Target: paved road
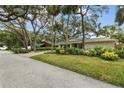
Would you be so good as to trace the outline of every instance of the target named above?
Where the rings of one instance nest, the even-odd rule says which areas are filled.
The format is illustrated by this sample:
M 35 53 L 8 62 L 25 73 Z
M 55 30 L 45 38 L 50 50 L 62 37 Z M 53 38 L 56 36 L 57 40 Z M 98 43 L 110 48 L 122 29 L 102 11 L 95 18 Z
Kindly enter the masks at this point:
M 61 88 L 60 87 L 64 88 L 64 87 L 68 88 L 72 87 L 76 88 L 81 87 L 104 87 L 108 88 L 113 87 L 117 87 L 97 80 L 95 80 L 86 76 L 78 74 L 77 73 L 62 69 L 51 65 L 34 60 L 31 59 L 23 56 L 13 54 L 8 52 L 2 51 L 0 51 L 0 87 L 4 87 L 11 88 L 11 87 L 16 88 L 32 88 L 30 87 L 36 88 L 45 87 L 50 88 L 57 87 Z

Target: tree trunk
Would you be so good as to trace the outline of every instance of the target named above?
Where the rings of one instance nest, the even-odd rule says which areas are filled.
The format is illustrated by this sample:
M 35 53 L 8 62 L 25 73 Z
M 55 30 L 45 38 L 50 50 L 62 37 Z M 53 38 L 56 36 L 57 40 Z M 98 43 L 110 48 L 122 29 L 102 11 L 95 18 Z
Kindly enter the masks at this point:
M 82 37 L 83 35 L 82 40 L 82 49 L 85 49 L 85 36 L 84 23 L 84 16 L 85 15 L 81 14 L 82 24 Z
M 69 28 L 68 30 L 69 27 L 70 15 L 68 15 L 67 25 L 66 34 L 66 48 L 68 48 L 68 32 Z
M 27 52 L 28 47 L 27 49 L 27 45 L 24 39 L 23 44 L 23 45 Z
M 51 51 L 53 51 L 54 47 L 54 17 L 53 15 L 52 22 L 52 41 L 51 45 L 52 43 L 51 47 Z
M 31 35 L 29 33 L 29 41 L 31 49 L 32 51 L 33 49 L 33 44 Z
M 23 38 L 24 43 L 23 44 L 27 52 L 28 48 L 28 41 L 27 37 L 26 32 L 25 30 L 22 30 Z
M 34 38 L 33 47 L 33 51 L 36 52 L 36 35 Z
M 54 34 L 53 45 L 55 48 L 56 44 L 56 32 L 54 32 Z M 54 31 L 55 31 L 55 30 L 54 29 Z

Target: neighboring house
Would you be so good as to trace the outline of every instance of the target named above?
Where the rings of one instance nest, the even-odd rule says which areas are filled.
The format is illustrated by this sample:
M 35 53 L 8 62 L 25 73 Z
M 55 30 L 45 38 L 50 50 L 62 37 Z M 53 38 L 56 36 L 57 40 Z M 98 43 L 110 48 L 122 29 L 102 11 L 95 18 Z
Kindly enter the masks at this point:
M 85 48 L 87 49 L 91 49 L 97 46 L 105 47 L 114 48 L 115 44 L 117 41 L 118 40 L 106 38 L 93 38 L 91 39 L 86 39 L 85 42 Z M 82 48 L 82 41 L 78 39 L 77 40 L 75 39 L 71 39 L 73 40 L 69 40 L 68 45 L 68 47 L 71 47 L 69 48 L 73 47 L 78 48 Z M 56 44 L 58 45 L 57 46 L 61 48 L 66 46 L 66 43 L 64 42 L 60 42 Z
M 41 43 L 41 44 L 38 45 L 41 47 L 50 47 L 51 46 L 51 42 L 43 40 Z

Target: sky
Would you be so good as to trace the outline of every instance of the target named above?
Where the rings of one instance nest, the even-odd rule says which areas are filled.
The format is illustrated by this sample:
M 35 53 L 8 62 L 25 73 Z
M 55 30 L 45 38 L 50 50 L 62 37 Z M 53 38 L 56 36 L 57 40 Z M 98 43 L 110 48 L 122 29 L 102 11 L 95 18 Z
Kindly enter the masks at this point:
M 111 5 L 107 7 L 109 7 L 109 12 L 107 13 L 103 13 L 103 14 L 101 18 L 99 18 L 99 23 L 100 21 L 102 25 L 110 25 L 115 24 L 115 18 L 117 6 Z

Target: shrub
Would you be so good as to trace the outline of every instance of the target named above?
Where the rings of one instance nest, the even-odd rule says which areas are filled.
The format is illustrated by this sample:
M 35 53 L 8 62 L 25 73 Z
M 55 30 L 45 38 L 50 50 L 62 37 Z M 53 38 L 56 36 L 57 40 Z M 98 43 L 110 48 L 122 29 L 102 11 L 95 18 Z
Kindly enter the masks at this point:
M 97 54 L 97 52 L 93 49 L 89 50 L 85 50 L 83 51 L 83 55 L 90 56 L 96 56 Z
M 74 49 L 73 54 L 76 55 L 81 55 L 81 49 L 75 48 Z
M 108 52 L 113 52 L 116 51 L 112 48 L 105 48 L 105 51 Z
M 104 50 L 103 47 L 97 47 L 99 46 L 95 47 L 94 49 L 96 52 L 99 57 L 103 52 L 104 54 Z
M 109 60 L 113 60 L 113 61 L 118 59 L 119 58 L 118 55 L 113 52 L 106 52 L 102 54 L 101 53 L 101 57 L 104 59 Z
M 30 51 L 28 50 L 19 48 L 15 48 L 11 50 L 16 54 L 23 53 L 28 53 Z
M 66 53 L 67 54 L 74 54 L 75 49 L 73 48 L 67 48 L 65 49 Z
M 84 50 L 83 53 L 83 55 L 90 56 L 90 51 L 88 50 Z
M 69 48 L 65 49 L 66 54 L 79 55 L 80 55 L 84 52 L 80 49 L 78 48 Z
M 60 48 L 56 48 L 55 52 L 58 54 L 61 53 L 59 52 Z
M 61 54 L 65 54 L 65 50 L 64 49 L 60 49 L 59 52 Z
M 90 53 L 88 54 L 91 56 L 96 56 L 97 54 L 97 52 L 93 49 L 89 50 Z
M 98 46 L 93 49 L 96 51 L 97 56 L 102 56 L 100 55 L 106 52 L 114 52 L 114 49 L 112 48 L 108 48 L 98 47 Z
M 124 48 L 119 48 L 121 49 L 117 49 L 115 50 L 118 55 L 120 58 L 124 58 Z
M 37 47 L 36 50 L 38 51 L 42 51 L 51 50 L 51 47 Z
M 11 50 L 16 54 L 19 54 L 19 49 L 17 48 L 15 48 Z
M 60 53 L 60 51 L 64 51 L 64 53 L 65 54 L 80 55 L 83 54 L 83 50 L 76 48 L 65 48 L 67 49 L 61 48 L 57 48 L 55 52 L 58 54 L 63 54 L 63 53 Z
M 58 54 L 65 54 L 65 52 L 64 48 L 56 48 L 56 51 L 54 51 Z
M 79 55 L 83 55 L 84 51 L 85 50 L 80 50 L 79 53 Z

